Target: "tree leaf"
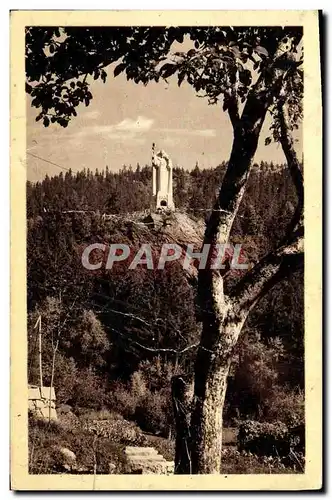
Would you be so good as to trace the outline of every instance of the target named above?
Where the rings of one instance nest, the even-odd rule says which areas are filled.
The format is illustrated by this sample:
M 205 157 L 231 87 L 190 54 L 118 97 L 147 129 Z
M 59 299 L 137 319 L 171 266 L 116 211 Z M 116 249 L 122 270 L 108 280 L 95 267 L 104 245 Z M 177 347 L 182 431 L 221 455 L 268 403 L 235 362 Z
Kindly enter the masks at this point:
M 182 44 L 184 39 L 184 37 L 183 33 L 180 33 L 176 35 L 175 38 L 177 42 Z
M 165 66 L 164 64 L 160 70 L 160 72 L 163 78 L 167 78 L 175 73 L 178 67 L 178 66 L 174 64 L 166 63 Z
M 44 116 L 43 121 L 44 126 L 47 127 L 49 126 L 50 122 L 48 117 L 46 116 Z
M 126 64 L 124 63 L 120 63 L 114 70 L 114 77 L 118 76 L 126 67 Z
M 40 107 L 40 103 L 41 104 L 39 99 L 40 98 L 36 97 L 31 101 L 31 105 L 35 107 Z
M 267 147 L 270 143 L 271 145 L 272 139 L 269 137 L 267 137 L 265 140 L 265 144 Z
M 179 72 L 178 79 L 178 86 L 180 87 L 185 77 L 185 72 L 181 72 L 180 74 Z
M 107 74 L 103 69 L 101 72 L 101 78 L 104 84 L 106 82 Z
M 239 71 L 239 78 L 240 82 L 246 86 L 248 86 L 251 84 L 252 78 L 250 70 L 246 69 Z
M 230 47 L 230 51 L 233 53 L 236 58 L 240 58 L 241 54 L 241 53 L 238 47 L 236 46 L 232 46 L 234 47 Z
M 256 53 L 260 55 L 264 55 L 266 57 L 270 56 L 269 55 L 268 51 L 263 47 L 261 46 L 256 46 L 258 47 L 254 47 L 256 48 L 254 49 Z

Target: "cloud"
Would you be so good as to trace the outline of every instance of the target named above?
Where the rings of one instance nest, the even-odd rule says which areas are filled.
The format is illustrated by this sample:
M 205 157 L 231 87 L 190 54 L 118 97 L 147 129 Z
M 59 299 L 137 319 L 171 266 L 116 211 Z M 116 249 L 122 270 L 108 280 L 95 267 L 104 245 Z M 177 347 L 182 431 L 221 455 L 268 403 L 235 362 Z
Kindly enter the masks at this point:
M 182 129 L 162 128 L 158 130 L 164 133 L 172 135 L 174 134 L 179 135 L 197 136 L 204 137 L 215 137 L 216 135 L 216 130 L 214 129 Z
M 113 127 L 117 130 L 128 132 L 144 132 L 150 130 L 154 122 L 154 120 L 143 116 L 138 116 L 136 120 L 130 119 L 132 118 L 127 118 L 122 121 Z
M 93 110 L 95 111 L 89 111 L 84 114 L 84 119 L 89 120 L 94 120 L 98 119 L 101 115 L 101 112 L 97 110 Z
M 150 130 L 155 120 L 142 116 L 138 116 L 136 119 L 126 118 L 119 123 L 108 125 L 96 125 L 86 126 L 74 134 L 75 139 L 85 136 L 102 136 L 108 139 L 120 141 L 127 141 L 139 143 L 144 143 L 144 138 L 141 136 L 146 132 Z
M 95 141 L 100 137 L 109 140 L 131 144 L 145 144 L 148 132 L 152 131 L 157 136 L 161 133 L 169 145 L 178 143 L 181 137 L 201 137 L 210 138 L 216 136 L 216 131 L 212 129 L 169 128 L 154 127 L 155 120 L 139 114 L 136 119 L 128 117 L 117 123 L 108 125 L 94 124 L 83 127 L 72 135 L 72 141 L 78 143 L 84 137 L 94 138 Z M 98 111 L 91 111 L 88 115 L 90 119 L 98 117 Z

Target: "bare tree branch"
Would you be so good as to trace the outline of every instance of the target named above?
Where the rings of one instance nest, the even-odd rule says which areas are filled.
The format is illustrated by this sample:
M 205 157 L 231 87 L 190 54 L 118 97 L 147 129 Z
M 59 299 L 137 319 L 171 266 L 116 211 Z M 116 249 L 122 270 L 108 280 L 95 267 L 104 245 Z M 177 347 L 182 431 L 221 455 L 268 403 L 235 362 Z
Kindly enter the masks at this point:
M 131 343 L 141 348 L 150 352 L 159 353 L 165 353 L 182 354 L 192 349 L 197 348 L 199 347 L 199 343 L 193 344 L 184 348 L 180 350 L 178 350 L 170 348 L 152 348 L 139 343 L 139 342 L 135 341 L 131 341 Z
M 280 142 L 287 161 L 287 163 L 292 179 L 295 186 L 298 198 L 298 204 L 288 228 L 285 237 L 283 241 L 286 242 L 290 235 L 297 225 L 303 223 L 304 188 L 303 179 L 300 164 L 294 146 L 293 139 L 290 132 L 290 128 L 288 122 L 287 112 L 284 104 L 280 104 L 278 108 L 278 115 L 280 126 Z
M 278 282 L 286 276 L 298 269 L 303 267 L 304 263 L 304 229 L 302 225 L 294 235 L 292 240 L 273 251 L 268 254 L 253 267 L 234 288 L 228 298 L 233 301 L 236 308 L 246 311 L 250 310 L 260 298 Z
M 135 315 L 131 313 L 127 313 L 117 310 L 108 307 L 105 309 L 104 307 L 103 311 L 112 312 L 116 314 L 128 317 L 139 321 L 149 327 L 152 327 L 152 325 L 140 317 Z
M 123 337 L 130 342 L 129 343 L 138 347 L 144 350 L 158 354 L 159 353 L 165 353 L 182 354 L 192 349 L 199 348 L 205 350 L 209 351 L 203 347 L 198 343 L 192 344 L 184 348 L 179 350 L 171 348 L 155 348 L 147 346 L 129 338 L 129 337 L 118 330 L 110 327 L 110 329 L 122 337 Z M 212 351 L 208 352 L 212 353 Z

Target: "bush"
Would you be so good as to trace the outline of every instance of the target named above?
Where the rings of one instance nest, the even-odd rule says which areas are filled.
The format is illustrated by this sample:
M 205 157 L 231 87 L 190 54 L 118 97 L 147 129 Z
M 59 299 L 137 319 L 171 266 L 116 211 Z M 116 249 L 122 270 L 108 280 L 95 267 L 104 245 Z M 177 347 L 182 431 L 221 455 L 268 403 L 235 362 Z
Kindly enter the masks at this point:
M 108 404 L 111 409 L 115 412 L 121 415 L 126 419 L 133 420 L 135 412 L 139 399 L 136 395 L 132 393 L 129 386 L 120 382 L 115 382 L 117 383 L 112 384 L 111 390 L 108 396 Z
M 263 423 L 249 420 L 242 423 L 239 428 L 238 439 L 238 445 L 239 451 L 247 451 L 259 456 L 285 456 L 289 455 L 292 445 L 292 437 L 286 425 L 282 422 L 268 423 Z
M 292 438 L 292 446 L 293 448 L 296 452 L 304 454 L 305 452 L 305 426 L 304 422 L 303 422 L 298 425 L 290 429 L 290 433 Z
M 284 359 L 284 347 L 280 339 L 274 339 L 266 343 L 261 340 L 261 337 L 256 330 L 250 330 L 240 341 L 235 351 L 229 379 L 228 388 L 225 405 L 224 416 L 225 420 L 231 422 L 239 417 L 250 419 L 259 420 L 263 415 L 266 401 L 270 396 L 278 382 L 279 372 L 279 365 Z
M 157 391 L 155 392 L 150 392 L 142 399 L 135 412 L 135 420 L 140 427 L 144 430 L 155 434 L 159 434 L 165 437 L 168 436 L 170 429 L 170 413 L 169 409 L 172 408 L 170 400 L 166 391 Z
M 265 419 L 271 422 L 278 420 L 283 422 L 290 428 L 298 426 L 302 424 L 304 425 L 305 415 L 305 407 L 304 394 L 301 390 L 297 392 L 293 391 L 288 391 L 281 387 L 276 386 L 265 402 L 264 415 L 264 419 Z
M 174 375 L 174 365 L 170 362 L 162 362 L 160 357 L 156 357 L 151 360 L 145 360 L 140 362 L 139 367 L 139 371 L 136 373 L 141 375 L 145 382 L 146 387 L 147 387 L 152 391 L 158 391 L 166 387 L 171 387 L 171 380 Z
M 98 436 L 100 438 L 107 438 L 114 442 L 121 442 L 122 444 L 133 445 L 133 444 L 140 445 L 144 445 L 146 440 L 141 430 L 132 422 L 126 420 L 120 415 L 110 414 L 110 418 L 102 420 L 100 419 L 91 420 L 90 415 L 84 421 L 82 425 L 84 430 L 89 432 L 90 434 Z
M 65 404 L 69 401 L 75 399 L 77 380 L 80 379 L 79 372 L 77 368 L 73 358 L 66 358 L 62 353 L 57 353 L 54 377 L 54 385 L 56 396 L 57 404 Z M 48 382 L 46 379 L 46 383 Z
M 157 390 L 152 390 L 147 387 L 146 376 L 139 370 L 133 373 L 129 384 L 117 383 L 113 384 L 112 389 L 112 394 L 109 398 L 109 406 L 116 412 L 121 415 L 126 419 L 133 420 L 145 431 L 164 436 L 168 436 L 173 424 L 173 415 L 170 388 Z
M 105 384 L 102 379 L 95 374 L 91 369 L 83 369 L 78 372 L 78 375 L 70 402 L 74 409 L 79 408 L 89 408 L 97 410 L 101 410 L 105 406 L 106 394 Z

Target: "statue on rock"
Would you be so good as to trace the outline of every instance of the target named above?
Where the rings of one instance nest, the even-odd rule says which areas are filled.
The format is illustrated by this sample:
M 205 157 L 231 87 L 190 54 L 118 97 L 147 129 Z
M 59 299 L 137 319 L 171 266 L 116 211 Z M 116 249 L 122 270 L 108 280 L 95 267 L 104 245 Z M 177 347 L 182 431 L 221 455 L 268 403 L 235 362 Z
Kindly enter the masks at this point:
M 172 174 L 173 166 L 170 157 L 162 150 L 155 154 L 155 145 L 153 142 L 152 149 L 152 182 L 153 210 L 157 212 L 163 211 L 174 210 L 175 209 L 173 199 L 173 189 Z

